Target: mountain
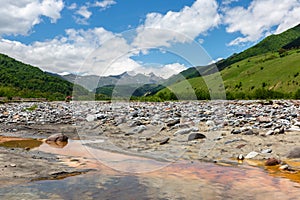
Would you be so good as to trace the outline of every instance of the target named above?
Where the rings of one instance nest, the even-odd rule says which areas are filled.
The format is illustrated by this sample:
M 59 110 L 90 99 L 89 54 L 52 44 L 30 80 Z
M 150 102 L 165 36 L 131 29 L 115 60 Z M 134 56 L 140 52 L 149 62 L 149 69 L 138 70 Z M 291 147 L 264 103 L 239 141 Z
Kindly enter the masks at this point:
M 254 46 L 238 54 L 235 54 L 228 58 L 217 62 L 216 65 L 220 71 L 226 91 L 227 98 L 232 99 L 287 98 L 300 98 L 300 51 L 299 47 L 300 37 L 300 25 L 295 27 L 277 35 L 272 35 L 266 38 Z M 159 91 L 155 96 L 163 100 L 174 99 L 189 99 L 196 95 L 198 99 L 209 99 L 209 89 L 206 83 L 213 83 L 208 86 L 219 87 L 213 84 L 221 84 L 214 81 L 216 75 L 213 66 L 205 66 L 203 67 L 197 67 L 188 69 L 178 74 L 173 76 L 165 82 L 168 87 Z
M 97 87 L 98 88 L 116 85 L 135 85 L 154 84 L 158 84 L 164 81 L 164 79 L 155 75 L 154 73 L 149 73 L 151 74 L 146 75 L 139 73 L 134 75 L 130 75 L 127 71 L 123 73 L 119 75 L 101 76 L 92 75 L 84 76 L 83 76 L 71 74 L 63 76 L 62 77 L 67 80 L 73 83 L 75 83 L 82 86 L 91 91 L 95 91 Z
M 67 96 L 72 94 L 74 90 L 74 84 L 71 83 L 63 79 L 56 75 L 46 72 L 44 72 L 38 68 L 21 62 L 14 59 L 4 54 L 0 54 L 0 96 L 10 98 L 15 97 L 34 98 L 41 97 L 46 98 L 50 100 L 63 100 Z M 76 91 L 83 94 L 87 92 L 81 87 L 75 85 Z

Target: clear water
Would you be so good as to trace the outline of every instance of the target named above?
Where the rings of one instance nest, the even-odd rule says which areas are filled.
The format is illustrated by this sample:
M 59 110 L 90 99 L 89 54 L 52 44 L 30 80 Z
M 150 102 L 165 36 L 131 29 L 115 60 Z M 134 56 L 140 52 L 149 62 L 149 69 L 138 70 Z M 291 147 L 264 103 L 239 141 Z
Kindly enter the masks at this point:
M 300 183 L 296 181 L 300 179 L 299 174 L 293 174 L 294 179 L 286 177 L 276 173 L 271 169 L 269 171 L 262 168 L 246 166 L 222 166 L 210 163 L 179 161 L 167 164 L 149 159 L 125 155 L 92 149 L 87 149 L 81 145 L 79 141 L 71 141 L 63 148 L 54 148 L 44 143 L 39 146 L 37 150 L 65 155 L 64 162 L 69 165 L 80 168 L 92 168 L 97 170 L 89 173 L 58 180 L 48 180 L 38 181 L 12 186 L 2 186 L 0 189 L 0 199 L 112 199 L 222 199 L 299 199 L 300 193 Z

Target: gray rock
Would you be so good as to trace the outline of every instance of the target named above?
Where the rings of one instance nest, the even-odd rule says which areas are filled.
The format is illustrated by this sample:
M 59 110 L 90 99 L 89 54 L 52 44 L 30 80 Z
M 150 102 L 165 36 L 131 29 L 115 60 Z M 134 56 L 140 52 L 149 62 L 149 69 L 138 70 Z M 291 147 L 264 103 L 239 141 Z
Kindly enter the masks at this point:
M 300 147 L 296 147 L 294 148 L 287 153 L 286 157 L 289 158 L 300 158 Z
M 273 152 L 272 151 L 272 149 L 264 149 L 266 150 L 262 150 L 261 153 L 265 154 Z
M 141 125 L 133 129 L 133 132 L 140 133 L 141 133 L 145 130 L 147 130 L 147 127 L 145 125 Z
M 175 125 L 179 123 L 180 123 L 180 119 L 175 119 L 170 121 L 167 123 L 168 128 L 169 127 L 170 127 Z
M 98 118 L 94 115 L 87 115 L 86 120 L 89 122 L 91 122 L 97 119 Z
M 253 151 L 249 153 L 248 153 L 245 158 L 247 159 L 251 159 L 257 156 L 259 154 L 257 152 Z
M 191 133 L 188 137 L 188 141 L 199 139 L 203 139 L 207 137 L 203 134 L 199 133 Z
M 231 132 L 231 134 L 240 134 L 241 132 L 241 130 L 239 129 L 233 129 Z
M 163 139 L 158 143 L 161 145 L 167 144 L 170 139 L 169 137 Z
M 191 128 L 181 129 L 175 132 L 174 135 L 184 135 L 189 133 L 193 131 L 198 131 L 198 128 L 193 127 Z
M 274 135 L 275 132 L 272 130 L 268 130 L 270 131 L 266 131 L 268 132 L 264 135 L 269 136 L 270 135 Z

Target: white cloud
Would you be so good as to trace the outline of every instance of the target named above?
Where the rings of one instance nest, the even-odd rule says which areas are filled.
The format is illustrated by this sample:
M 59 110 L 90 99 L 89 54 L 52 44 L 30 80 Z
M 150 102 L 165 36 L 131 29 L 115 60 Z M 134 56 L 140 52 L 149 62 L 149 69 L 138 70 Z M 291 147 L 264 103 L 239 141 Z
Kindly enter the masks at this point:
M 20 0 L 16 1 L 6 0 L 1 1 L 2 6 L 0 8 L 0 35 L 12 35 L 10 34 L 19 35 L 17 34 L 26 35 L 33 27 L 41 22 L 41 17 L 45 16 L 51 19 L 51 23 L 55 23 L 61 16 L 60 13 L 64 6 L 63 0 Z
M 103 9 L 109 8 L 110 6 L 115 4 L 117 3 L 113 0 L 106 0 L 102 1 L 96 1 L 95 4 L 92 5 L 95 7 L 99 7 Z
M 146 19 L 144 24 L 137 28 L 138 35 L 134 41 L 134 45 L 139 47 L 144 46 L 150 46 L 154 47 L 161 46 L 167 46 L 174 42 L 180 42 L 184 43 L 194 39 L 201 34 L 205 34 L 208 30 L 217 26 L 220 22 L 220 16 L 217 11 L 218 7 L 216 0 L 198 0 L 190 7 L 184 7 L 181 11 L 177 12 L 169 11 L 164 15 L 157 13 L 151 13 L 147 14 Z
M 78 30 L 70 29 L 66 30 L 66 37 L 58 37 L 48 41 L 40 42 L 35 42 L 29 45 L 26 45 L 20 42 L 0 39 L 0 52 L 6 54 L 24 62 L 39 67 L 44 70 L 52 72 L 76 72 L 80 71 L 98 72 L 97 67 L 101 68 L 103 66 L 98 66 L 84 65 L 84 68 L 80 69 L 90 54 L 95 51 L 95 48 L 106 43 L 107 40 L 111 39 L 112 48 L 118 49 L 117 46 L 121 48 L 124 42 L 117 38 L 113 33 L 101 28 L 93 28 L 95 29 L 83 30 Z M 102 52 L 106 52 L 103 59 L 108 59 L 108 56 L 112 56 L 112 49 L 108 49 L 109 45 L 108 44 L 103 47 Z M 93 67 L 97 68 L 93 69 Z
M 69 6 L 68 7 L 69 10 L 73 10 L 77 8 L 77 4 L 75 3 L 73 3 Z
M 92 14 L 93 13 L 89 11 L 87 6 L 82 6 L 78 9 L 80 10 L 78 10 L 74 13 L 80 16 L 79 17 L 75 17 L 75 19 L 76 23 L 81 24 L 88 24 L 87 21 L 91 16 Z
M 223 0 L 222 3 L 222 5 L 228 5 L 234 2 L 238 2 L 240 0 Z
M 74 18 L 77 24 L 87 25 L 88 24 L 88 20 L 92 15 L 93 14 L 89 9 L 91 8 L 100 7 L 102 11 L 108 8 L 112 5 L 116 4 L 117 3 L 113 0 L 105 0 L 103 1 L 97 1 L 94 3 L 87 2 L 77 10 L 76 10 Z M 72 6 L 67 7 L 71 10 L 75 10 L 77 8 L 77 4 L 75 3 L 74 3 L 70 5 Z
M 80 7 L 80 9 L 76 11 L 76 14 L 78 14 L 85 18 L 85 19 L 89 19 L 92 14 L 91 12 L 86 9 L 88 9 L 87 6 L 84 6 Z
M 290 28 L 299 24 L 300 14 L 300 0 L 253 0 L 249 7 L 247 8 L 240 7 L 228 8 L 224 10 L 224 22 L 227 26 L 226 30 L 229 33 L 240 32 L 244 37 L 239 37 L 232 41 L 229 45 L 238 45 L 242 43 L 250 42 L 254 42 L 267 35 L 271 33 L 280 33 Z M 271 31 L 274 27 L 278 27 L 275 31 Z

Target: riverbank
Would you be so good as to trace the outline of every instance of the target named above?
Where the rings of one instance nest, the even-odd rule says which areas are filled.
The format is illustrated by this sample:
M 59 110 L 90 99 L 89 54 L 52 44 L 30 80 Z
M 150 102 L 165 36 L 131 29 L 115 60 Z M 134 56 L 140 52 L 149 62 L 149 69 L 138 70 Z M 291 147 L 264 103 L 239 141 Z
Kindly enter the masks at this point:
M 73 140 L 80 140 L 85 141 L 83 145 L 90 148 L 106 150 L 112 152 L 117 152 L 127 155 L 134 155 L 171 163 L 181 160 L 192 162 L 205 161 L 225 165 L 236 165 L 243 164 L 263 167 L 268 159 L 275 159 L 276 169 L 288 174 L 299 174 L 300 166 L 300 155 L 298 147 L 300 147 L 300 101 L 201 101 L 197 102 L 166 102 L 162 103 L 112 102 L 77 102 L 67 103 L 63 102 L 25 103 L 13 103 L 0 105 L 0 135 L 24 138 L 34 138 L 38 141 L 56 133 L 63 133 Z M 24 181 L 37 180 L 41 178 L 50 179 L 59 175 L 66 177 L 86 172 L 80 170 L 63 162 L 67 158 L 73 160 L 71 155 L 65 156 L 37 151 L 32 151 L 28 144 L 20 148 L 16 147 L 1 147 L 0 170 L 3 175 L 2 183 L 9 181 L 17 183 Z M 138 168 L 125 171 L 137 173 L 145 169 Z M 97 158 L 100 163 L 102 163 L 101 158 Z M 42 144 L 33 144 L 38 146 Z

